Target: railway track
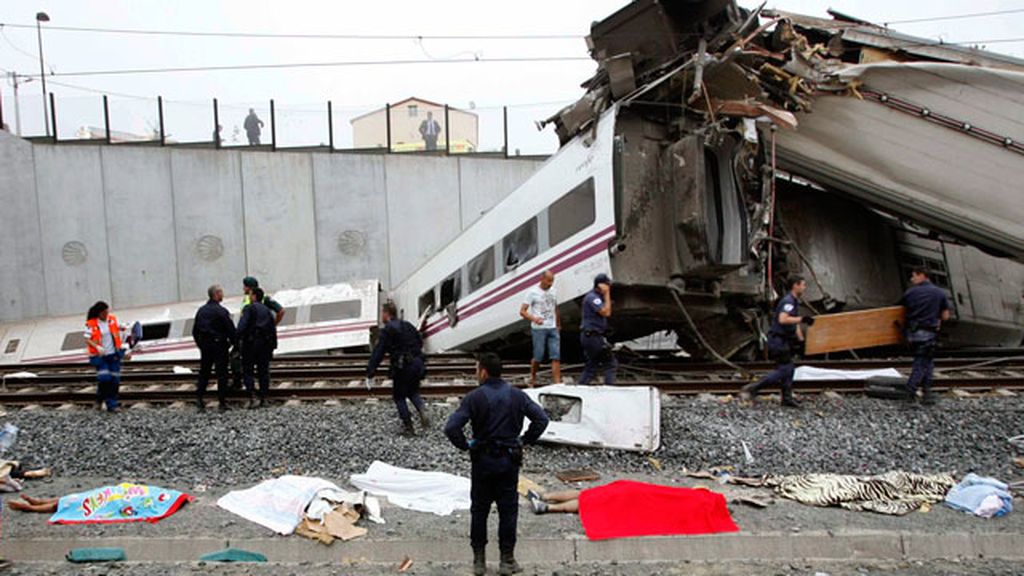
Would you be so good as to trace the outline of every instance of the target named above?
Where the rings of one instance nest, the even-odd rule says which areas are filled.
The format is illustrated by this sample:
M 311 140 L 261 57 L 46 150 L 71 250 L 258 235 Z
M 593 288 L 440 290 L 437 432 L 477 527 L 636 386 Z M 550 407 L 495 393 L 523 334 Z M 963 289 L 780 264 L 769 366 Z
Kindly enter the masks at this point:
M 275 359 L 270 397 L 277 400 L 317 401 L 391 396 L 391 387 L 379 380 L 368 390 L 364 385 L 366 355 L 342 357 L 307 356 Z M 751 379 L 749 375 L 771 369 L 771 363 L 757 362 L 739 364 L 742 371 L 720 365 L 669 357 L 636 358 L 624 362 L 620 370 L 620 385 L 655 386 L 667 395 L 733 394 Z M 4 382 L 0 392 L 0 406 L 92 404 L 95 399 L 92 368 L 87 365 L 75 364 L 63 366 L 19 366 L 3 370 Z M 937 358 L 935 387 L 939 392 L 955 388 L 977 392 L 1003 389 L 1024 391 L 1024 356 L 998 358 Z M 129 362 L 123 371 L 120 398 L 127 403 L 165 404 L 193 400 L 195 374 L 174 373 L 175 365 L 197 370 L 196 363 Z M 469 355 L 445 355 L 431 358 L 427 379 L 420 391 L 426 396 L 437 397 L 461 396 L 474 388 L 474 365 Z M 816 367 L 848 370 L 894 367 L 906 374 L 910 367 L 907 358 L 808 362 Z M 816 393 L 829 390 L 841 393 L 855 393 L 864 391 L 864 381 L 828 380 L 796 383 L 795 389 L 801 393 Z M 527 363 L 506 364 L 506 378 L 522 386 L 530 370 Z M 27 368 L 39 370 L 34 378 L 16 378 L 9 375 Z M 578 367 L 567 366 L 564 372 L 568 377 L 578 377 Z M 232 396 L 242 398 L 241 391 L 233 391 Z

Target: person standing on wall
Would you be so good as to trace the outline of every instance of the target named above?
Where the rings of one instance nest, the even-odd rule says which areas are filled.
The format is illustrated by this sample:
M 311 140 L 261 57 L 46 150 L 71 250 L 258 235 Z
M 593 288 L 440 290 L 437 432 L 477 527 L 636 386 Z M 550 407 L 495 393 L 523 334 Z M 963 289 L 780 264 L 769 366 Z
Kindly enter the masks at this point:
M 256 407 L 254 396 L 254 368 L 259 381 L 259 407 L 266 407 L 270 378 L 270 367 L 273 351 L 277 346 L 276 324 L 271 310 L 263 302 L 265 296 L 261 288 L 252 289 L 253 301 L 243 309 L 237 332 L 238 339 L 242 346 L 243 379 L 246 390 L 249 395 L 248 408 Z
M 369 387 L 385 354 L 389 355 L 393 399 L 402 423 L 402 434 L 411 436 L 415 434 L 411 415 L 406 400 L 411 402 L 419 414 L 421 425 L 425 430 L 430 424 L 423 399 L 419 392 L 421 382 L 426 372 L 425 358 L 422 351 L 422 339 L 418 330 L 409 322 L 399 319 L 395 305 L 391 302 L 387 302 L 381 306 L 381 318 L 383 325 L 367 366 L 367 386 Z
M 201 353 L 196 400 L 197 409 L 201 412 L 205 410 L 203 397 L 207 388 L 212 369 L 216 369 L 218 405 L 221 412 L 227 409 L 226 395 L 228 390 L 229 350 L 235 344 L 237 339 L 235 326 L 227 309 L 221 305 L 224 296 L 222 286 L 215 284 L 208 288 L 208 302 L 198 309 L 193 322 L 192 336 Z
M 580 339 L 586 362 L 579 384 L 586 385 L 595 377 L 598 370 L 603 370 L 605 385 L 614 385 L 616 371 L 618 364 L 607 338 L 609 331 L 608 320 L 612 314 L 611 289 L 611 280 L 607 274 L 601 273 L 594 278 L 594 288 L 584 296 Z
M 419 127 L 419 132 L 423 138 L 426 151 L 432 151 L 437 150 L 437 143 L 441 130 L 441 126 L 433 117 L 432 112 L 428 111 L 426 119 L 422 121 Z
M 474 556 L 473 572 L 475 576 L 483 576 L 486 572 L 487 521 L 492 503 L 497 503 L 499 521 L 498 533 L 500 556 L 499 575 L 509 575 L 523 571 L 514 557 L 519 506 L 517 489 L 520 469 L 523 459 L 523 446 L 537 442 L 550 421 L 543 409 L 523 392 L 501 379 L 502 361 L 495 353 L 479 355 L 477 365 L 477 378 L 480 385 L 464 397 L 459 407 L 450 417 L 445 427 L 445 435 L 458 450 L 469 451 L 471 459 L 471 545 Z M 472 439 L 467 439 L 463 429 L 468 422 L 472 426 Z M 529 428 L 523 433 L 523 418 L 530 419 Z
M 90 364 L 96 368 L 97 380 L 97 405 L 105 407 L 107 411 L 113 413 L 119 411 L 118 396 L 120 380 L 121 364 L 124 354 L 122 343 L 122 333 L 128 330 L 119 324 L 116 317 L 109 312 L 109 304 L 99 300 L 88 311 L 84 335 Z
M 804 339 L 801 324 L 811 325 L 815 322 L 812 316 L 799 316 L 799 301 L 806 288 L 806 282 L 800 275 L 789 275 L 786 281 L 787 294 L 780 299 L 774 311 L 768 335 L 767 347 L 769 357 L 776 362 L 776 369 L 757 382 L 742 387 L 742 395 L 750 399 L 755 398 L 761 389 L 772 384 L 779 384 L 782 392 L 782 406 L 799 407 L 792 390 L 795 371 L 794 353 Z
M 934 353 L 937 342 L 937 336 L 942 322 L 948 321 L 951 315 L 949 302 L 944 291 L 930 282 L 928 269 L 916 266 L 912 271 L 910 280 L 912 285 L 901 298 L 900 303 L 906 308 L 905 318 L 906 322 L 905 336 L 913 351 L 914 357 L 912 372 L 906 384 L 907 396 L 909 400 L 916 400 L 918 386 L 923 390 L 922 405 L 932 405 L 937 401 L 931 387 L 934 367 Z
M 263 121 L 257 116 L 253 108 L 250 108 L 248 114 L 244 120 L 243 125 L 247 135 L 249 146 L 256 146 L 260 145 L 260 141 L 261 129 L 264 125 Z
M 545 351 L 551 362 L 553 383 L 557 384 L 561 383 L 560 361 L 560 320 L 557 295 L 554 285 L 555 275 L 551 270 L 545 270 L 542 275 L 539 284 L 528 289 L 520 310 L 520 316 L 531 323 L 532 349 L 533 353 L 529 385 L 531 387 L 535 386 L 538 369 L 545 356 Z

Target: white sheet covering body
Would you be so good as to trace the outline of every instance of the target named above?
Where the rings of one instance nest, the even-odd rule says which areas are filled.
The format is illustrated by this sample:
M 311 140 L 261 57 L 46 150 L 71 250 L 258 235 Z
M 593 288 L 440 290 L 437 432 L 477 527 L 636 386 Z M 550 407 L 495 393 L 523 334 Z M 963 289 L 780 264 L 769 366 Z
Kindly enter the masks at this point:
M 251 488 L 229 492 L 217 501 L 217 505 L 222 508 L 283 535 L 291 534 L 302 520 L 306 507 L 319 491 L 326 489 L 340 490 L 335 484 L 320 478 L 287 475 L 275 479 L 267 480 Z
M 588 447 L 619 449 L 633 451 L 656 451 L 660 444 L 660 396 L 656 388 L 639 386 L 582 386 L 558 384 L 525 390 L 526 394 L 548 411 L 551 422 L 541 438 L 542 441 Z M 545 406 L 546 402 L 566 407 L 567 411 L 561 415 L 552 414 L 550 408 Z
M 809 366 L 800 366 L 795 369 L 794 381 L 864 381 L 875 377 L 902 378 L 901 374 L 894 368 L 859 370 L 828 369 Z
M 426 472 L 396 467 L 379 461 L 374 461 L 364 474 L 354 474 L 349 478 L 352 485 L 373 495 L 385 497 L 393 504 L 402 508 L 444 516 L 449 515 L 456 510 L 468 510 L 470 506 L 470 479 L 441 472 Z

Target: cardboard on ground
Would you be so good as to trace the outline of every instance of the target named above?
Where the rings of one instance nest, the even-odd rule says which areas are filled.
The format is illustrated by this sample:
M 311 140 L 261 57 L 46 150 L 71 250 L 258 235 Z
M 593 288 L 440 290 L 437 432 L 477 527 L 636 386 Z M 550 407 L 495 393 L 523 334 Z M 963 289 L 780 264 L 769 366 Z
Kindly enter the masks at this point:
M 901 306 L 888 307 L 826 315 L 816 316 L 814 325 L 807 328 L 805 354 L 812 355 L 832 352 L 899 344 L 903 341 L 902 330 L 905 319 L 905 309 Z

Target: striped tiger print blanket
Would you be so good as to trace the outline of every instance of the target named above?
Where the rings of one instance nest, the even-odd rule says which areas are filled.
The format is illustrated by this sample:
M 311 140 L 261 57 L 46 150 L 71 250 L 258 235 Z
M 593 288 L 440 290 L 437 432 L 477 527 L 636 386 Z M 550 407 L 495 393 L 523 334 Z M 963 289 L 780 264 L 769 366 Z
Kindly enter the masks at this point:
M 921 475 L 897 471 L 873 476 L 860 476 L 829 474 L 811 474 L 779 476 L 771 475 L 765 478 L 764 486 L 772 487 L 777 495 L 806 504 L 825 507 L 838 506 L 849 510 L 873 512 L 890 515 L 904 515 L 920 508 L 922 504 L 941 502 L 956 483 L 950 474 Z

